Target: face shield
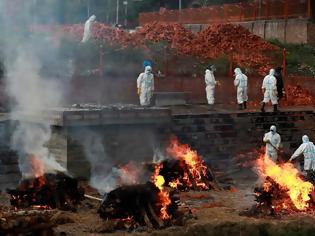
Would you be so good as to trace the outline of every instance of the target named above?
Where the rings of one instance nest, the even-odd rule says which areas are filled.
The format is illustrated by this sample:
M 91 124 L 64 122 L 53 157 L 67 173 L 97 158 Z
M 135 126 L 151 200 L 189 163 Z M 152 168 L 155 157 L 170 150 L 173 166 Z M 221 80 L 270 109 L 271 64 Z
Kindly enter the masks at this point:
M 240 68 L 236 68 L 234 71 L 235 75 L 240 75 L 242 73 Z
M 306 135 L 305 134 L 302 138 L 303 143 L 308 143 L 309 141 L 309 137 Z
M 274 76 L 275 72 L 275 70 L 274 69 L 270 69 L 269 75 Z
M 216 67 L 213 65 L 211 65 L 210 68 L 211 71 L 214 72 L 216 71 Z
M 92 15 L 89 20 L 93 22 L 96 20 L 96 16 L 94 15 Z
M 275 127 L 274 125 L 270 127 L 270 131 L 273 133 L 276 133 L 276 125 Z
M 145 69 L 145 73 L 151 73 L 152 71 L 152 70 L 151 66 L 146 66 Z

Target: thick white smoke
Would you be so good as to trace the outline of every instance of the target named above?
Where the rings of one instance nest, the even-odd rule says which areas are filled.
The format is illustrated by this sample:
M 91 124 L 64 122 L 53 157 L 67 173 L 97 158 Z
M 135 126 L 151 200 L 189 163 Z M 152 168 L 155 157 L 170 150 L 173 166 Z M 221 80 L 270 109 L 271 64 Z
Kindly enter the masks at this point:
M 16 123 L 11 142 L 12 149 L 17 151 L 19 158 L 19 165 L 21 172 L 24 177 L 34 177 L 38 175 L 37 171 L 40 170 L 45 173 L 65 170 L 55 159 L 46 146 L 51 136 L 51 128 L 48 120 L 41 119 L 43 111 L 60 105 L 63 98 L 63 86 L 61 86 L 62 80 L 55 78 L 46 78 L 42 75 L 43 69 L 42 60 L 53 61 L 58 59 L 54 57 L 58 54 L 51 51 L 58 50 L 50 45 L 46 37 L 36 37 L 30 34 L 28 29 L 36 16 L 32 15 L 30 10 L 32 1 L 12 1 L 22 4 L 17 8 L 11 8 L 16 11 L 15 14 L 5 9 L 11 3 L 4 0 L 0 0 L 2 19 L 2 42 L 5 68 L 6 72 L 5 81 L 6 91 L 11 100 L 11 117 Z M 28 116 L 36 117 L 37 123 L 27 119 Z M 42 165 L 40 168 L 33 164 Z
M 117 168 L 114 168 L 114 164 L 110 160 L 107 155 L 105 150 L 102 138 L 99 134 L 88 129 L 84 129 L 74 134 L 74 138 L 83 146 L 85 155 L 90 164 L 91 169 L 90 178 L 90 182 L 91 186 L 98 190 L 102 194 L 109 192 L 118 186 L 118 181 L 121 174 Z
M 48 120 L 40 119 L 43 111 L 49 108 L 58 106 L 61 102 L 62 96 L 60 87 L 55 80 L 42 78 L 40 75 L 40 63 L 33 53 L 32 47 L 22 47 L 19 51 L 15 62 L 8 68 L 6 88 L 8 93 L 14 100 L 14 105 L 11 112 L 12 120 L 17 120 L 18 122 L 12 137 L 12 149 L 18 151 L 19 157 L 19 164 L 22 175 L 29 177 L 34 174 L 31 157 L 36 157 L 43 162 L 45 173 L 57 171 L 66 171 L 56 160 L 45 145 L 50 140 L 51 134 L 51 129 Z M 26 117 L 30 115 L 38 119 L 39 123 L 27 122 Z

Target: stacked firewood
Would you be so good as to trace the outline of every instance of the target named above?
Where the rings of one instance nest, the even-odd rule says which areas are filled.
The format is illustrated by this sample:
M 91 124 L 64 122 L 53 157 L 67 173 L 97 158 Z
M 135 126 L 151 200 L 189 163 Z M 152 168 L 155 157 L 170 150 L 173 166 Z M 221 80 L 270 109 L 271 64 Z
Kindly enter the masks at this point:
M 159 174 L 163 176 L 165 180 L 164 186 L 169 187 L 176 189 L 180 191 L 188 191 L 192 190 L 197 191 L 211 190 L 212 189 L 217 190 L 221 189 L 217 182 L 215 177 L 209 167 L 206 171 L 206 173 L 200 172 L 200 178 L 196 179 L 192 176 L 191 170 L 183 160 L 167 159 L 158 164 L 161 165 Z M 148 164 L 147 169 L 153 169 L 156 163 L 152 164 Z

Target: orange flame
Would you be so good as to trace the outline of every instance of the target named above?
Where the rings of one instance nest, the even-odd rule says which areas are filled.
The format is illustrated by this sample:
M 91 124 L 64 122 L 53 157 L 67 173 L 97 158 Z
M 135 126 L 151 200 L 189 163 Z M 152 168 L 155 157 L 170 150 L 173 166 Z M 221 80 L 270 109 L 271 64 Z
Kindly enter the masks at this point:
M 202 176 L 207 176 L 207 167 L 201 157 L 198 156 L 197 152 L 191 149 L 188 145 L 180 144 L 177 138 L 171 138 L 171 143 L 168 149 L 167 148 L 167 152 L 175 158 L 184 161 L 188 168 L 189 173 L 194 180 L 197 186 L 198 187 L 206 190 L 210 188 L 206 185 L 202 179 Z M 189 177 L 187 173 L 185 173 L 185 178 L 188 182 L 187 183 L 188 186 L 191 186 L 192 184 L 189 179 Z
M 162 206 L 160 211 L 160 215 L 161 219 L 166 220 L 170 218 L 170 217 L 167 212 L 167 209 L 171 202 L 169 195 L 170 194 L 166 191 L 165 191 L 163 186 L 165 182 L 164 177 L 160 175 L 159 174 L 160 170 L 162 166 L 163 165 L 159 164 L 155 166 L 154 173 L 152 177 L 152 180 L 155 185 L 160 191 L 158 194 L 159 199 L 160 203 Z
M 181 184 L 179 179 L 177 179 L 171 182 L 169 182 L 169 186 L 172 188 L 176 188 L 180 185 L 182 185 L 182 182 Z
M 40 160 L 37 156 L 33 154 L 29 154 L 30 159 L 31 163 L 32 171 L 33 172 L 32 175 L 36 178 L 38 178 L 44 176 L 44 165 L 42 161 L 43 160 Z
M 299 210 L 306 210 L 309 206 L 308 202 L 310 199 L 309 195 L 310 195 L 313 189 L 312 183 L 304 181 L 299 177 L 299 172 L 291 163 L 287 163 L 280 165 L 278 165 L 269 158 L 263 155 L 261 155 L 257 162 L 260 173 L 265 177 L 269 176 L 271 178 L 278 184 L 283 188 L 286 189 L 289 196 L 295 207 Z M 267 184 L 263 184 L 266 191 L 271 187 Z

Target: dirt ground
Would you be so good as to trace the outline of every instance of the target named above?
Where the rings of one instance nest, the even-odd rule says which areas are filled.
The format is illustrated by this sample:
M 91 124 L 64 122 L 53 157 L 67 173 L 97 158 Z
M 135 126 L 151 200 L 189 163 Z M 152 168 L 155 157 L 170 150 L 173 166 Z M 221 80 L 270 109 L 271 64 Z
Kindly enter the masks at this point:
M 137 232 L 115 231 L 115 233 L 107 233 L 111 227 L 108 223 L 100 218 L 97 213 L 98 203 L 90 200 L 85 200 L 76 213 L 65 212 L 61 212 L 58 220 L 60 224 L 54 231 L 56 235 L 100 235 L 123 236 L 121 235 L 140 236 L 153 235 L 158 236 L 162 235 L 177 236 L 181 235 L 185 236 L 196 235 L 224 235 L 228 236 L 233 235 L 240 235 L 245 236 L 260 235 L 264 236 L 271 235 L 315 235 L 315 213 L 300 213 L 293 215 L 280 218 L 268 218 L 260 219 L 241 216 L 238 214 L 245 209 L 251 207 L 254 203 L 253 190 L 244 188 L 242 189 L 236 189 L 220 191 L 199 192 L 181 193 L 181 202 L 190 207 L 193 217 L 186 222 L 184 226 L 174 226 L 159 230 L 147 230 L 143 232 Z M 97 194 L 90 191 L 89 193 L 97 196 Z
M 160 236 L 189 236 L 193 235 L 200 236 L 232 236 L 236 235 L 245 236 L 270 236 L 277 235 L 294 236 L 315 235 L 315 212 L 303 212 L 275 218 L 276 217 L 256 218 L 252 217 L 240 216 L 241 212 L 249 208 L 255 204 L 253 192 L 257 179 L 254 174 L 250 174 L 246 171 L 236 176 L 237 181 L 235 181 L 236 188 L 232 187 L 230 190 L 197 192 L 182 192 L 180 195 L 181 204 L 189 208 L 192 214 L 182 226 L 173 226 L 158 230 L 143 228 L 129 232 L 126 230 L 113 230 L 114 225 L 112 222 L 101 219 L 97 212 L 100 202 L 87 199 L 77 208 L 77 212 L 58 211 L 52 219 L 58 226 L 54 228 L 54 235 L 59 236 L 99 236 L 103 235 L 114 236 L 121 236 L 125 235 L 136 236 L 145 236 L 149 235 Z M 86 194 L 101 198 L 97 191 L 82 181 L 81 185 L 85 188 Z M 0 205 L 9 205 L 8 196 L 4 194 L 0 194 Z

